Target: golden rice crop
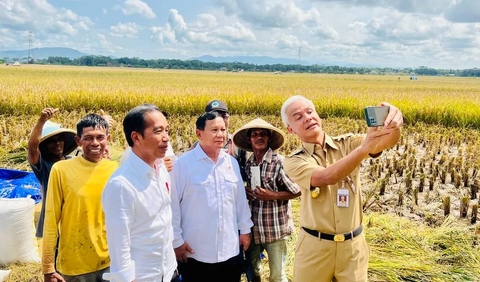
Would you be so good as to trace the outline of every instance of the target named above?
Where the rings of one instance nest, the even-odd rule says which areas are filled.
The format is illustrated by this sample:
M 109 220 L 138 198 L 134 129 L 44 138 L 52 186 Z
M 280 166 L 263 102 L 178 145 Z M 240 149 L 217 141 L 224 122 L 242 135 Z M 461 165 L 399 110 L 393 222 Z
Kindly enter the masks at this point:
M 229 131 L 233 131 L 254 118 L 261 117 L 287 132 L 280 118 L 280 108 L 284 100 L 297 93 L 313 100 L 323 120 L 323 128 L 332 136 L 348 132 L 363 133 L 367 127 L 363 118 L 363 107 L 386 101 L 398 106 L 404 114 L 407 124 L 403 129 L 402 139 L 395 150 L 386 151 L 379 159 L 364 162 L 361 168 L 365 200 L 364 208 L 368 212 L 393 213 L 423 222 L 418 224 L 395 217 L 375 214 L 367 216 L 365 224 L 370 223 L 365 233 L 372 249 L 369 274 L 370 281 L 475 281 L 480 280 L 478 243 L 474 233 L 475 225 L 471 225 L 468 219 L 460 218 L 460 201 L 471 195 L 479 180 L 480 160 L 477 155 L 480 148 L 480 80 L 471 78 L 420 77 L 419 81 L 410 81 L 408 77 L 380 76 L 300 74 L 241 73 L 76 67 L 27 66 L 15 68 L 0 67 L 0 162 L 3 167 L 27 169 L 26 152 L 28 138 L 42 108 L 49 106 L 61 109 L 52 120 L 72 129 L 85 114 L 103 109 L 117 121 L 111 129 L 111 156 L 118 160 L 125 146 L 121 123 L 128 110 L 142 103 L 153 103 L 171 114 L 169 118 L 171 143 L 177 153 L 185 152 L 196 139 L 194 126 L 195 120 L 209 100 L 216 98 L 226 101 L 232 114 Z M 280 151 L 284 155 L 291 153 L 301 142 L 294 136 L 287 133 L 287 141 Z M 289 240 L 287 263 L 287 276 L 292 274 L 295 234 Z M 441 200 L 448 195 L 451 199 L 453 216 L 444 218 Z M 478 203 L 477 195 L 465 201 L 471 206 Z M 297 199 L 293 204 L 296 219 L 300 203 Z M 383 187 L 384 194 L 379 195 L 379 187 Z
M 465 127 L 480 128 L 480 80 L 473 78 L 422 77 L 417 81 L 410 81 L 408 77 L 382 76 L 299 74 L 274 75 L 270 73 L 239 73 L 192 71 L 149 70 L 122 68 L 104 68 L 33 66 L 23 66 L 19 69 L 2 66 L 0 70 L 0 112 L 7 115 L 30 114 L 38 113 L 46 105 L 57 107 L 66 111 L 91 110 L 104 109 L 115 112 L 124 112 L 137 105 L 146 102 L 155 103 L 168 112 L 188 115 L 200 113 L 207 102 L 214 98 L 226 100 L 232 112 L 237 114 L 278 115 L 282 102 L 290 96 L 297 94 L 303 95 L 313 100 L 322 116 L 344 116 L 354 118 L 363 118 L 362 109 L 366 106 L 378 104 L 382 101 L 387 101 L 401 108 L 408 123 L 422 122 Z

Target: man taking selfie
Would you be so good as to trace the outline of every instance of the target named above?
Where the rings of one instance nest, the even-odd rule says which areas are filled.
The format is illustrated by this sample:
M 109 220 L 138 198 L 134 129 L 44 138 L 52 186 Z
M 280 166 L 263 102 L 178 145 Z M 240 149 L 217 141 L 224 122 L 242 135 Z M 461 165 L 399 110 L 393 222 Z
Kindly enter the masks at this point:
M 359 166 L 366 157 L 378 157 L 383 150 L 393 147 L 401 137 L 400 128 L 403 123 L 402 114 L 399 109 L 387 103 L 382 103 L 382 106 L 389 106 L 390 110 L 383 127 L 370 127 L 365 135 L 347 134 L 332 138 L 323 131 L 321 121 L 312 102 L 301 96 L 293 96 L 285 101 L 281 109 L 282 120 L 291 134 L 296 134 L 303 142 L 298 150 L 285 159 L 284 165 L 287 175 L 301 187 L 300 231 L 297 241 L 293 277 L 293 281 L 304 282 L 363 282 L 367 281 L 367 273 L 369 252 L 362 230 L 362 196 L 360 184 Z

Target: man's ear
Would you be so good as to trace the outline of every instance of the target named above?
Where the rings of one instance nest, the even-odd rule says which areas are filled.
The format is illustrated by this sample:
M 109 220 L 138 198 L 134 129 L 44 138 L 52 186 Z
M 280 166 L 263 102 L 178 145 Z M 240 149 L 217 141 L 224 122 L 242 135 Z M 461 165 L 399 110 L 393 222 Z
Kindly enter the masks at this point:
M 294 130 L 289 126 L 287 126 L 287 128 L 288 132 L 292 134 L 296 134 Z
M 77 145 L 77 146 L 81 147 L 82 146 L 80 142 L 80 137 L 79 139 L 78 135 L 74 135 L 76 136 L 74 138 Z
M 107 143 L 109 141 L 111 136 L 110 135 L 109 133 L 107 136 Z
M 139 136 L 138 132 L 134 131 L 132 131 L 131 134 L 130 138 L 131 137 L 133 143 L 135 144 L 139 142 L 140 140 L 139 141 Z
M 202 131 L 200 129 L 196 129 L 196 135 L 199 140 L 201 140 L 202 136 Z

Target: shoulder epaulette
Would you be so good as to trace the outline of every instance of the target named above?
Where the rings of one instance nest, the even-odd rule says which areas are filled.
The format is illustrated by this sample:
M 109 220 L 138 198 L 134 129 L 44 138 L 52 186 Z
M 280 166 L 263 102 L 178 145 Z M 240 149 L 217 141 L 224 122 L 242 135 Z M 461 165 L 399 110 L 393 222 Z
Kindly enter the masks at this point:
M 303 152 L 303 149 L 298 149 L 292 153 L 287 156 L 289 157 L 293 157 L 295 155 L 299 154 Z
M 344 139 L 346 139 L 355 135 L 352 133 L 346 133 L 348 134 L 343 134 L 332 138 L 337 141 Z

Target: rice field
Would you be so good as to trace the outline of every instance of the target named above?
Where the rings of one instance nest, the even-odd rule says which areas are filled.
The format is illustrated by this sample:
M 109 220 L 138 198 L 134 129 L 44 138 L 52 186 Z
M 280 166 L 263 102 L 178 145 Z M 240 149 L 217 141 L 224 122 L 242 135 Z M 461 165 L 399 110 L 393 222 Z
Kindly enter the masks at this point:
M 118 160 L 126 145 L 121 124 L 124 115 L 129 109 L 142 103 L 154 103 L 170 114 L 171 143 L 178 154 L 186 151 L 195 140 L 194 123 L 197 116 L 202 113 L 207 102 L 214 98 L 226 101 L 232 116 L 230 120 L 230 133 L 255 117 L 261 117 L 287 132 L 280 118 L 280 108 L 284 100 L 293 95 L 299 94 L 313 100 L 323 121 L 324 130 L 332 136 L 348 132 L 363 133 L 367 127 L 363 118 L 363 108 L 387 101 L 402 109 L 406 123 L 401 141 L 394 150 L 387 151 L 378 159 L 365 161 L 362 166 L 366 236 L 371 250 L 369 274 L 370 281 L 480 281 L 480 253 L 478 247 L 478 194 L 480 162 L 478 155 L 480 148 L 480 80 L 475 78 L 421 77 L 416 81 L 410 81 L 409 77 L 348 75 L 240 73 L 116 68 L 29 66 L 15 68 L 0 66 L 0 162 L 2 167 L 28 169 L 26 150 L 29 135 L 43 107 L 57 107 L 61 111 L 51 120 L 72 128 L 87 113 L 104 110 L 116 120 L 111 132 L 111 156 Z M 34 277 L 7 281 L 36 281 L 41 277 L 24 269 L 40 269 L 36 266 L 13 265 L 20 277 Z M 301 142 L 295 137 L 287 133 L 287 142 L 280 152 L 285 155 L 293 151 Z M 293 266 L 295 238 L 294 234 L 290 240 L 287 273 L 291 277 Z M 298 215 L 300 203 L 297 199 L 294 203 L 294 212 Z M 449 215 L 445 212 L 448 205 Z

